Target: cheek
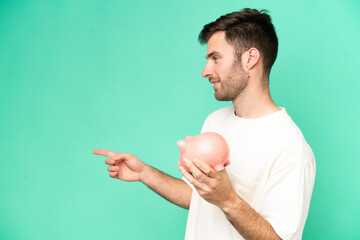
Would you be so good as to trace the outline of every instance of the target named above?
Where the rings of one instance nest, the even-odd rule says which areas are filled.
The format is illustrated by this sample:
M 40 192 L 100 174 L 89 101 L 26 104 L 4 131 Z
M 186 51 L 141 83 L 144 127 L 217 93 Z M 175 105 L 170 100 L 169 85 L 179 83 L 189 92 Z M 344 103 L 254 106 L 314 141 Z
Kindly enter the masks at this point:
M 218 69 L 215 73 L 218 78 L 222 80 L 226 78 L 227 74 L 226 71 L 225 71 L 222 69 Z
M 218 75 L 222 83 L 226 84 L 227 83 L 233 78 L 232 73 L 228 71 L 223 71 L 218 74 Z
M 221 67 L 219 66 L 217 70 L 218 75 L 223 77 L 227 77 L 232 75 L 234 72 L 234 70 L 232 66 L 231 65 L 227 66 L 228 65 L 222 65 Z

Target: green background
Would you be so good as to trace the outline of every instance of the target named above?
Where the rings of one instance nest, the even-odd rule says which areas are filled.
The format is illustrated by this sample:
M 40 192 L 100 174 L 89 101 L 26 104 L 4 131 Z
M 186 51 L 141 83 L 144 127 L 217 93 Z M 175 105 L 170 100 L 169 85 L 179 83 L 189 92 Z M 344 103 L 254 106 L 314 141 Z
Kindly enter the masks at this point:
M 100 148 L 120 152 L 130 152 L 149 164 L 177 177 L 181 177 L 177 167 L 179 152 L 175 142 L 187 135 L 197 135 L 206 116 L 215 110 L 230 104 L 214 100 L 212 86 L 200 76 L 205 63 L 206 47 L 197 43 L 197 37 L 203 25 L 223 15 L 246 7 L 270 9 L 279 39 L 279 54 L 270 77 L 272 96 L 277 104 L 285 108 L 301 129 L 314 152 L 317 163 L 317 175 L 310 210 L 302 239 L 360 239 L 360 211 L 359 172 L 360 166 L 359 127 L 360 109 L 359 105 L 360 5 L 357 0 L 341 1 L 222 1 L 216 0 L 189 1 L 106 1 L 101 0 L 23 1 L 0 1 L 0 217 L 0 240 L 34 239 L 39 240 L 78 239 L 184 239 L 187 211 L 167 202 L 140 183 L 127 183 L 109 178 L 103 157 L 92 155 L 92 149 Z

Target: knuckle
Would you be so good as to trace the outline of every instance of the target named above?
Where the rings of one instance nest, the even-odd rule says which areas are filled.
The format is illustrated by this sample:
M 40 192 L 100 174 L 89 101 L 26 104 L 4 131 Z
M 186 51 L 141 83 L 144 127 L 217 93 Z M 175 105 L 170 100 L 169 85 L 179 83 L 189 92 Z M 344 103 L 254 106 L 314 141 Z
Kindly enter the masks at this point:
M 206 193 L 208 193 L 212 192 L 213 189 L 209 186 L 207 187 L 206 188 Z
M 205 175 L 201 173 L 200 173 L 196 175 L 196 179 L 204 179 L 204 177 Z
M 196 178 L 190 178 L 188 181 L 193 185 L 195 185 L 193 186 L 197 185 L 198 181 Z
M 199 178 L 203 178 L 207 177 L 206 172 L 205 174 L 202 172 L 201 171 L 198 175 Z
M 210 183 L 209 186 L 210 189 L 212 190 L 216 188 L 216 184 L 212 183 Z
M 118 153 L 116 156 L 116 160 L 128 159 L 132 157 L 132 155 L 128 153 Z

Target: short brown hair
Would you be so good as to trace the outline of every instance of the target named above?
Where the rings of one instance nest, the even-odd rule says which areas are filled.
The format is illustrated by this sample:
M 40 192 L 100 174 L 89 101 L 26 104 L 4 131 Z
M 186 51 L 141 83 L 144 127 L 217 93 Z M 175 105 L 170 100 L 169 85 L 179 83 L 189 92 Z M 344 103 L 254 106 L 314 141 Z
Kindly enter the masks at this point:
M 269 75 L 272 66 L 276 60 L 278 48 L 278 39 L 273 25 L 271 21 L 271 18 L 267 10 L 263 10 L 259 11 L 255 9 L 245 8 L 240 11 L 231 13 L 230 13 L 219 18 L 215 21 L 205 25 L 199 35 L 198 39 L 203 44 L 207 43 L 211 36 L 216 32 L 225 30 L 227 42 L 234 47 L 237 60 L 241 63 L 241 55 L 252 47 L 258 49 L 263 59 L 264 73 Z

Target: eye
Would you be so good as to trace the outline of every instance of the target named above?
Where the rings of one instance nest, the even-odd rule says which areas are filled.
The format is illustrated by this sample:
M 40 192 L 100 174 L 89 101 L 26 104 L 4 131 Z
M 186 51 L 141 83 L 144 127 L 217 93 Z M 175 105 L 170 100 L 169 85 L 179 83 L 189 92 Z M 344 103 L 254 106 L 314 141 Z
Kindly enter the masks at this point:
M 214 55 L 213 60 L 216 62 L 218 62 L 219 58 L 215 56 Z

